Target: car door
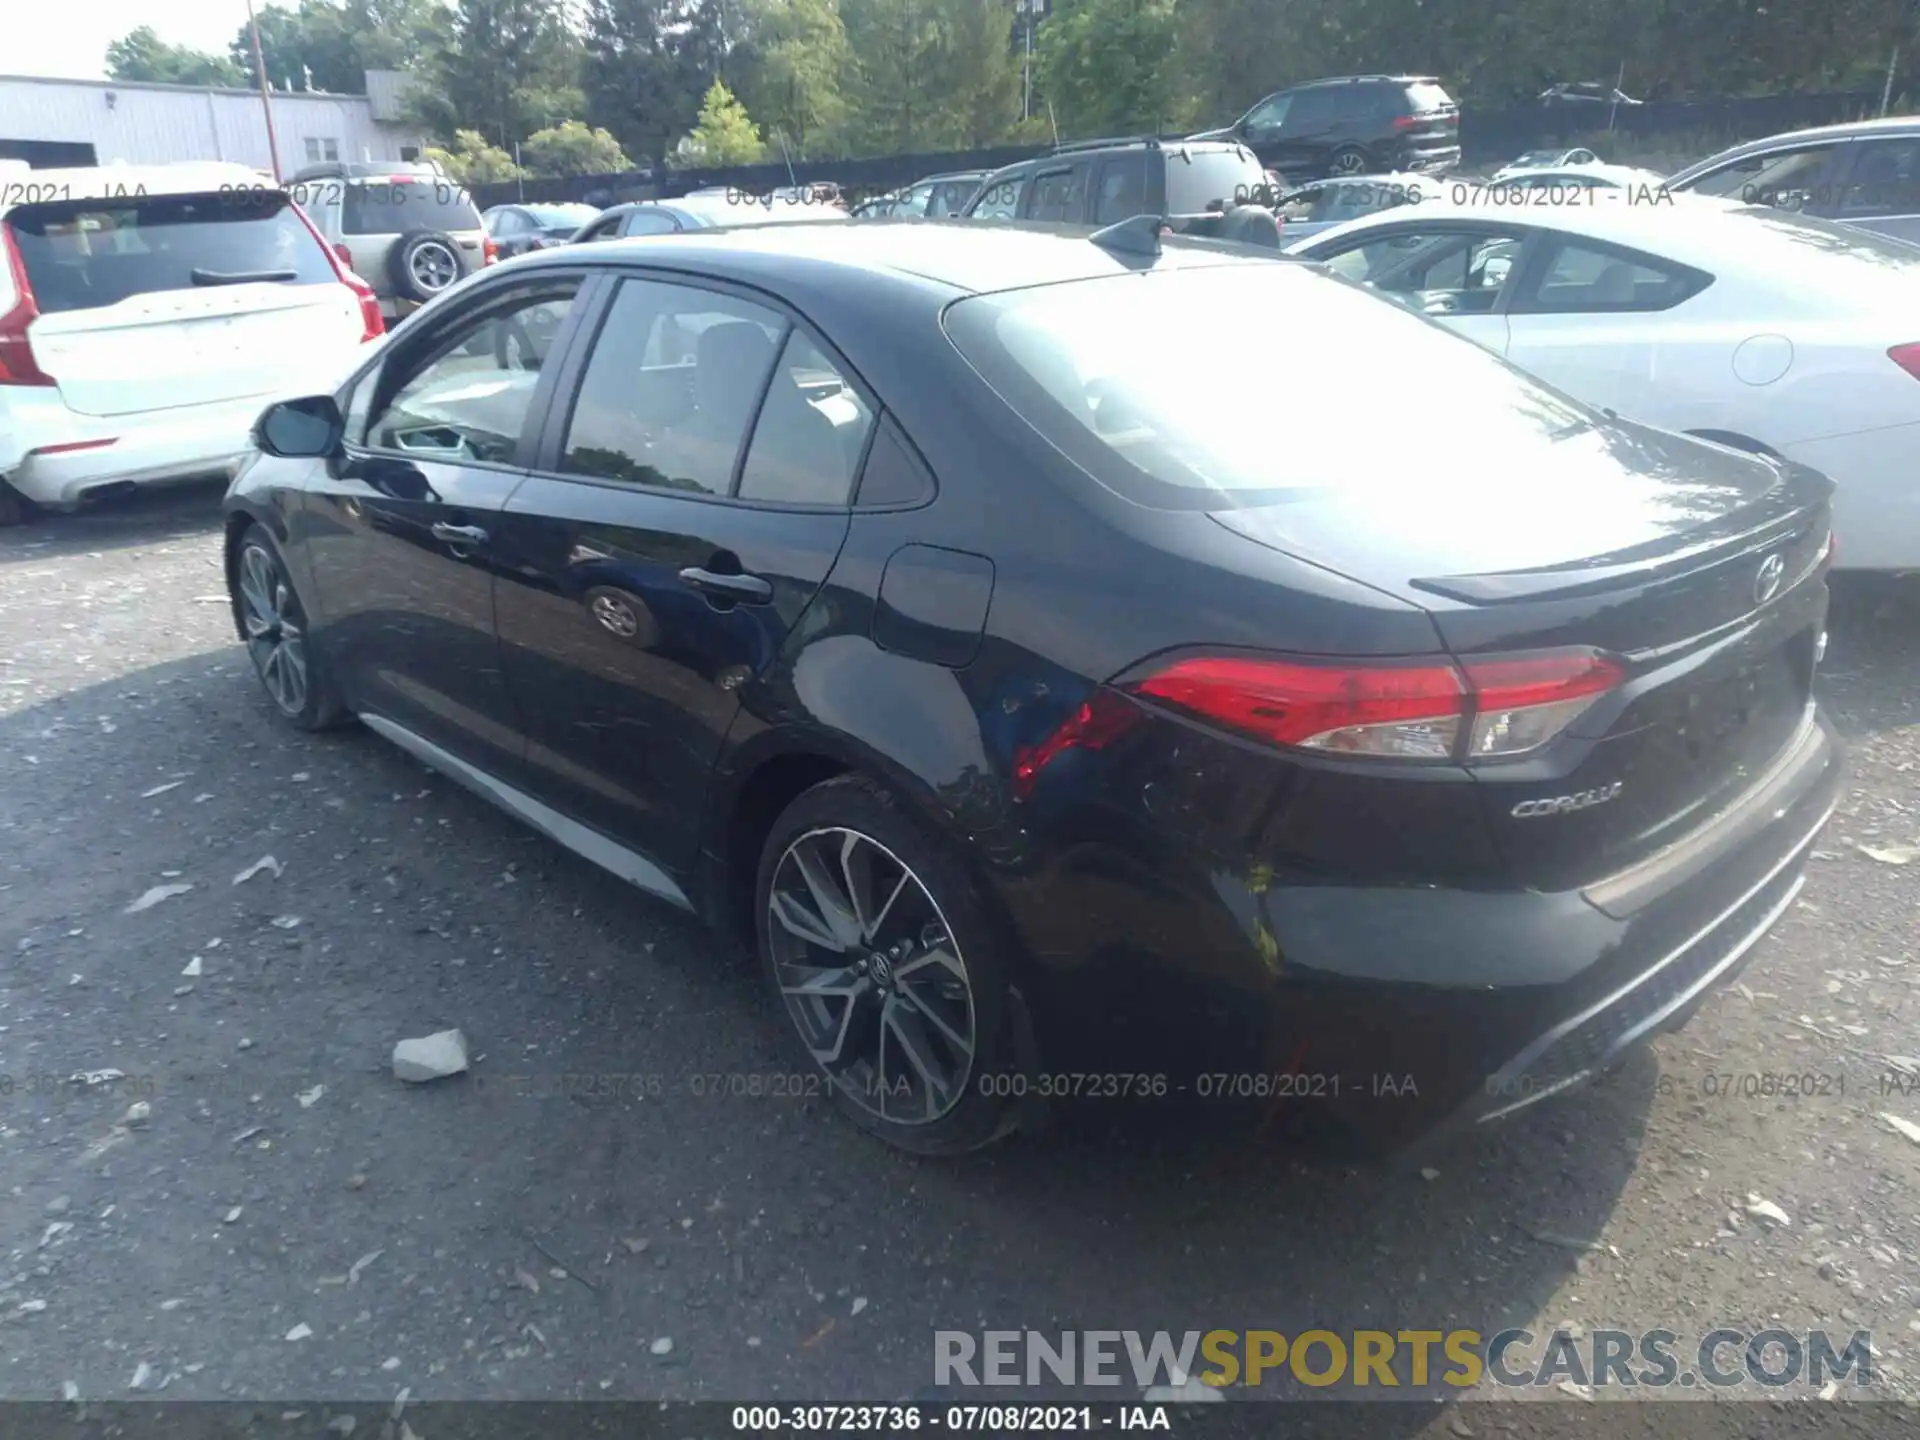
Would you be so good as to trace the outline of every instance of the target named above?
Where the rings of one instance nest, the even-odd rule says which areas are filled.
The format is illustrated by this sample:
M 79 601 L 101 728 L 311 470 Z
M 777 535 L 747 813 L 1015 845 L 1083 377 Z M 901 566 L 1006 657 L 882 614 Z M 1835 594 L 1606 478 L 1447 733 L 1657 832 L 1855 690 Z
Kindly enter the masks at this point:
M 1294 92 L 1282 92 L 1270 96 L 1256 104 L 1234 128 L 1234 133 L 1246 143 L 1263 165 L 1291 174 L 1298 165 L 1300 156 L 1287 156 L 1285 147 L 1287 120 L 1296 96 Z M 1291 159 L 1292 168 L 1285 162 Z
M 1845 147 L 1846 164 L 1835 185 L 1831 204 L 1808 211 L 1912 243 L 1920 243 L 1920 133 L 1877 139 L 1861 139 Z
M 1699 404 L 1692 377 L 1709 375 L 1720 393 L 1732 371 L 1731 346 L 1721 362 L 1702 364 L 1694 347 L 1718 341 L 1696 338 L 1673 311 L 1711 282 L 1710 275 L 1641 251 L 1568 235 L 1545 235 L 1510 289 L 1507 358 L 1583 401 L 1650 424 L 1686 428 L 1689 406 Z
M 520 252 L 532 230 L 531 223 L 525 212 L 512 206 L 493 213 L 488 228 L 502 258 L 510 257 Z
M 315 581 L 326 616 L 329 658 L 354 708 L 377 714 L 492 773 L 510 776 L 522 759 L 521 728 L 502 673 L 493 615 L 500 510 L 524 477 L 536 432 L 555 380 L 544 361 L 566 344 L 582 277 L 553 268 L 473 292 L 392 346 L 352 389 L 342 452 L 311 484 L 304 504 Z
M 1272 145 L 1272 158 L 1255 150 L 1263 163 L 1272 164 L 1283 172 L 1316 175 L 1324 172 L 1335 144 L 1339 105 L 1338 98 L 1331 87 L 1305 89 L 1294 93 L 1282 117 L 1277 135 Z
M 1306 252 L 1346 277 L 1371 286 L 1399 302 L 1428 315 L 1497 354 L 1506 354 L 1509 331 L 1504 299 L 1532 236 L 1529 227 L 1491 222 L 1435 223 L 1414 220 L 1364 231 L 1322 248 L 1309 246 Z
M 764 296 L 682 276 L 636 270 L 608 281 L 594 340 L 568 367 L 567 402 L 553 411 L 535 473 L 507 504 L 497 612 L 508 680 L 526 721 L 531 780 L 552 804 L 674 875 L 692 866 L 706 784 L 745 687 L 768 667 L 833 567 L 849 526 L 850 494 L 874 420 L 874 405 L 828 346 Z

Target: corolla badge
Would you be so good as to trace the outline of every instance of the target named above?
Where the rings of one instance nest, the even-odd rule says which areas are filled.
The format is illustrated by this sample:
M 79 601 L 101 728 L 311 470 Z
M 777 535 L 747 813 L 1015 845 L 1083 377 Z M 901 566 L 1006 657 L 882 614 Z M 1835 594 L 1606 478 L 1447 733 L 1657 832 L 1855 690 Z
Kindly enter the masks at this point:
M 1570 794 L 1521 802 L 1511 809 L 1511 816 L 1521 819 L 1568 813 L 1583 810 L 1616 799 L 1623 789 L 1623 782 L 1615 781 L 1608 785 Z
M 1785 573 L 1785 558 L 1777 552 L 1770 555 L 1761 563 L 1756 574 L 1753 587 L 1753 597 L 1756 604 L 1765 604 L 1775 596 L 1781 588 Z

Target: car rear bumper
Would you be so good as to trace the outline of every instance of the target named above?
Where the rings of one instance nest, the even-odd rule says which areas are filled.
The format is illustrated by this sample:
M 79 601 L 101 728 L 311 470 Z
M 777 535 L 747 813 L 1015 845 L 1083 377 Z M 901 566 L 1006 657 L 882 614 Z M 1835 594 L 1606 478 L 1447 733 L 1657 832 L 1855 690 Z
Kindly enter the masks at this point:
M 28 415 L 15 439 L 21 456 L 5 477 L 17 490 L 36 503 L 56 507 L 80 504 L 94 491 L 233 474 L 252 452 L 250 432 L 269 399 L 255 396 L 244 400 L 115 417 L 82 416 L 56 405 L 44 416 Z M 97 441 L 111 441 L 83 448 L 62 448 Z
M 1162 868 L 1155 896 L 1084 952 L 1054 946 L 1034 955 L 1027 986 L 1047 1072 L 1103 1073 L 1116 1067 L 1163 1076 L 1165 1095 L 1272 1122 L 1275 1110 L 1321 1120 L 1373 1153 L 1418 1153 L 1592 1079 L 1650 1037 L 1683 1023 L 1707 996 L 1730 979 L 1800 891 L 1807 856 L 1839 797 L 1845 761 L 1830 725 L 1811 705 L 1800 733 L 1745 795 L 1679 842 L 1620 874 L 1580 889 L 1555 893 L 1428 886 L 1347 886 L 1325 878 L 1254 887 L 1231 880 L 1214 855 L 1203 885 Z M 1101 903 L 1091 894 L 1064 903 Z

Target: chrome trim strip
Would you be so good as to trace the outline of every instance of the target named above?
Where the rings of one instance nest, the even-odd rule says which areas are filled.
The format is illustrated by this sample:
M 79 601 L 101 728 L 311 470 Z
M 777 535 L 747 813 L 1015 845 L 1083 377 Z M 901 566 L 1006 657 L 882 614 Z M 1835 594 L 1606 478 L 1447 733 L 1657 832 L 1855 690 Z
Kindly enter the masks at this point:
M 636 852 L 579 823 L 410 730 L 382 716 L 363 712 L 359 717 L 366 726 L 425 763 L 512 814 L 575 853 L 641 889 L 690 911 L 693 907 L 686 894 L 662 870 Z
M 1505 1078 L 1525 1073 L 1528 1066 L 1573 1031 L 1616 1004 L 1695 947 L 1809 850 L 1837 806 L 1836 800 L 1788 853 L 1745 893 L 1668 954 L 1606 996 L 1543 1034 L 1487 1081 L 1488 1087 L 1498 1087 Z M 1674 1001 L 1610 1045 L 1599 1064 L 1516 1103 L 1478 1117 L 1479 1123 L 1490 1120 L 1562 1090 L 1586 1077 L 1709 986 L 1760 939 L 1799 894 L 1806 881 L 1803 875 L 1791 886 L 1788 893 L 1728 955 Z

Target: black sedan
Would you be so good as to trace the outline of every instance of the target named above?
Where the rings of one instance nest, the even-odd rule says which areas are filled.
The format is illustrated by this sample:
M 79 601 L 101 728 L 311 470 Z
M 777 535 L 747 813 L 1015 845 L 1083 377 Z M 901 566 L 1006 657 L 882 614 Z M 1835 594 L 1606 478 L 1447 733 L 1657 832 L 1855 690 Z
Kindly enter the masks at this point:
M 599 213 L 596 207 L 580 204 L 510 204 L 490 208 L 481 215 L 488 233 L 494 241 L 498 255 L 503 258 L 569 242 L 576 232 Z
M 846 222 L 849 214 L 835 202 L 799 190 L 759 197 L 729 190 L 697 193 L 671 200 L 630 202 L 607 209 L 582 226 L 574 238 L 576 242 L 596 242 L 644 236 L 667 235 L 714 228 L 806 222 Z
M 337 391 L 270 407 L 227 501 L 226 562 L 236 626 L 280 715 L 303 730 L 359 721 L 622 878 L 747 940 L 818 1084 L 871 1133 L 928 1154 L 979 1146 L 1026 1121 L 1034 1097 L 1283 1102 L 1388 1149 L 1495 1118 L 1579 1081 L 1692 1012 L 1790 906 L 1843 774 L 1836 741 L 1811 696 L 1827 610 L 1830 483 L 1810 471 L 1614 420 L 1550 391 L 1484 350 L 1313 265 L 1169 238 L 1131 222 L 1098 234 L 880 221 L 831 232 L 795 225 L 564 248 L 491 270 L 407 321 Z M 1413 451 L 1337 419 L 1386 393 Z M 1301 419 L 1273 444 L 1274 407 Z

